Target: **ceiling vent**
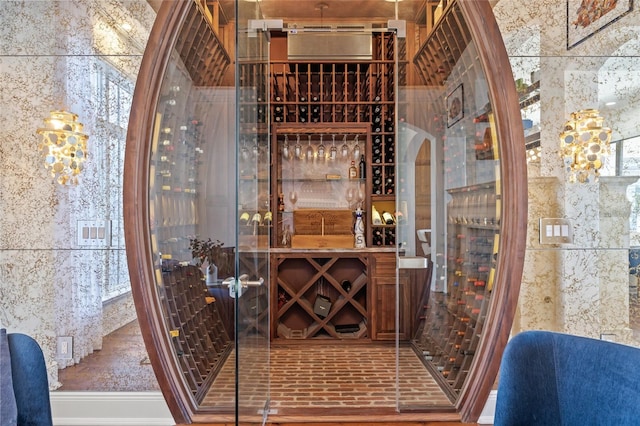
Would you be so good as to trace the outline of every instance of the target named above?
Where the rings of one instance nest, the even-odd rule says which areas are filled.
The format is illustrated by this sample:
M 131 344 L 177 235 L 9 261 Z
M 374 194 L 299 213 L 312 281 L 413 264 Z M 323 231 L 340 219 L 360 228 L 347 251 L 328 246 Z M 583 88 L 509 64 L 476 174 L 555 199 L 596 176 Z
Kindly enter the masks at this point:
M 311 24 L 300 26 L 289 24 L 286 29 L 288 33 L 288 60 L 372 60 L 372 46 L 371 27 L 366 25 L 352 24 L 329 24 L 315 25 Z

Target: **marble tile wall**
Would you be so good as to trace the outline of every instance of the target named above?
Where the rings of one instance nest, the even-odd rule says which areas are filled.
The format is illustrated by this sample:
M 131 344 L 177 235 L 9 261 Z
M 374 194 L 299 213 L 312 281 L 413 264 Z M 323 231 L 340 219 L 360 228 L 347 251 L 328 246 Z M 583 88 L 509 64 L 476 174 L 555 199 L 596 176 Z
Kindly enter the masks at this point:
M 566 46 L 567 17 L 566 2 L 554 0 L 533 0 L 524 5 L 520 0 L 501 0 L 494 9 L 512 60 L 515 76 L 526 76 L 532 68 L 539 67 L 541 86 L 540 117 L 542 161 L 529 165 L 529 226 L 523 283 L 514 333 L 529 329 L 546 329 L 599 338 L 603 334 L 613 334 L 612 340 L 639 345 L 629 337 L 629 278 L 628 261 L 630 204 L 626 197 L 626 187 L 639 178 L 601 178 L 599 182 L 583 184 L 568 184 L 562 160 L 558 154 L 560 131 L 570 112 L 588 108 L 600 109 L 614 133 L 614 140 L 640 134 L 636 118 L 640 91 L 637 84 L 629 83 L 628 72 L 638 68 L 638 19 L 640 15 L 638 8 L 570 50 Z M 574 236 L 573 244 L 544 246 L 539 243 L 539 219 L 543 217 L 559 217 L 570 219 Z M 606 95 L 613 90 L 619 102 L 615 107 L 605 107 Z
M 134 82 L 147 36 L 155 15 L 146 1 L 90 0 L 86 1 L 4 1 L 0 10 L 0 87 L 10 90 L 0 90 L 0 106 L 4 116 L 0 148 L 0 166 L 3 172 L 0 181 L 0 327 L 34 336 L 42 346 L 48 366 L 51 388 L 57 387 L 57 369 L 79 361 L 82 357 L 101 347 L 103 334 L 136 317 L 129 298 L 121 299 L 119 306 L 109 306 L 109 315 L 103 315 L 102 288 L 111 279 L 128 280 L 126 269 L 126 259 L 121 231 L 121 183 L 117 176 L 121 177 L 123 144 L 120 148 L 115 141 L 122 138 L 121 132 L 115 134 L 100 121 L 99 105 L 105 101 L 96 96 L 97 82 L 92 79 L 96 65 L 104 59 Z M 56 109 L 66 109 L 77 113 L 88 136 L 88 158 L 78 186 L 62 186 L 54 182 L 44 167 L 38 147 L 39 137 L 35 132 L 49 112 Z M 109 219 L 114 225 L 115 236 L 107 246 L 91 249 L 79 246 L 76 239 L 77 220 Z M 56 359 L 57 336 L 73 336 L 73 360 Z M 117 25 L 125 21 L 131 22 L 133 30 L 125 35 Z

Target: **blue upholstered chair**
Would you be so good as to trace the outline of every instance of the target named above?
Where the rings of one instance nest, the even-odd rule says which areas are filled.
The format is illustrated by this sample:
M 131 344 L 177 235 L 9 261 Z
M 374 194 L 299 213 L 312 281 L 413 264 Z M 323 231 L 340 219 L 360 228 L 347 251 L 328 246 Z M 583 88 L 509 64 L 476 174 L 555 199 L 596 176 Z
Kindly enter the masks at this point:
M 500 370 L 494 426 L 526 425 L 563 426 L 584 425 L 640 425 L 640 349 L 605 341 L 545 331 L 527 331 L 513 337 L 506 347 Z
M 50 403 L 48 379 L 45 361 L 41 348 L 37 342 L 29 336 L 17 333 L 6 334 L 6 330 L 2 329 L 0 335 L 0 377 L 1 381 L 0 408 L 0 425 L 5 426 L 51 426 L 53 422 Z

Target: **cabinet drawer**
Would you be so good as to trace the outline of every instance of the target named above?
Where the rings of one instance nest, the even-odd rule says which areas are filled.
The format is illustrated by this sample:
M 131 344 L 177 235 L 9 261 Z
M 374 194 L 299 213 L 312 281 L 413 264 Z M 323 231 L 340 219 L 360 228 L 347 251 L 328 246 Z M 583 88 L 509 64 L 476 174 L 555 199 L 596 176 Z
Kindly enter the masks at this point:
M 395 253 L 382 253 L 373 255 L 374 260 L 373 265 L 373 276 L 395 276 L 396 270 L 396 257 Z

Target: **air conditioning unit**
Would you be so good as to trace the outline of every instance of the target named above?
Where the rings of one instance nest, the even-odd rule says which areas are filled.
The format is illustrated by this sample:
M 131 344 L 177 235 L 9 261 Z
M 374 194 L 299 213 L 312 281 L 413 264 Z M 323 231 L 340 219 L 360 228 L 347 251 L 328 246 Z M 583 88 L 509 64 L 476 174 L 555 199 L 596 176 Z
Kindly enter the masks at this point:
M 372 41 L 370 25 L 358 24 L 330 24 L 316 25 L 310 24 L 299 26 L 295 24 L 287 24 L 286 29 L 288 36 L 288 60 L 372 60 Z

